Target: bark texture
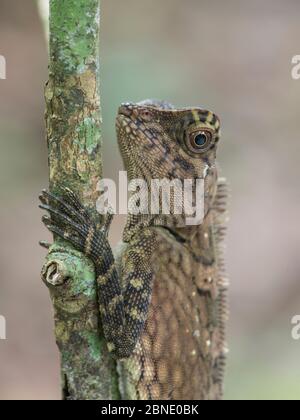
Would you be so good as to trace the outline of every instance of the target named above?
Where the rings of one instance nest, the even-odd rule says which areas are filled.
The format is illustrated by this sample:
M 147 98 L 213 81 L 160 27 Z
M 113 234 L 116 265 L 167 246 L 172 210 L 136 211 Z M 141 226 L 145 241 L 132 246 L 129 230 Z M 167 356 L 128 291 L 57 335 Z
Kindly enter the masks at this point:
M 49 149 L 50 191 L 58 193 L 61 186 L 71 188 L 91 211 L 95 221 L 100 226 L 101 220 L 94 209 L 97 197 L 97 185 L 102 176 L 100 92 L 99 47 L 100 9 L 99 0 L 50 0 L 50 45 L 49 80 L 46 86 L 46 118 L 48 149 Z M 61 367 L 63 394 L 65 399 L 103 400 L 119 398 L 115 363 L 109 356 L 104 343 L 98 309 L 95 277 L 93 264 L 64 241 L 56 239 L 51 247 L 42 271 L 43 280 L 49 288 L 55 315 L 55 336 L 61 355 Z

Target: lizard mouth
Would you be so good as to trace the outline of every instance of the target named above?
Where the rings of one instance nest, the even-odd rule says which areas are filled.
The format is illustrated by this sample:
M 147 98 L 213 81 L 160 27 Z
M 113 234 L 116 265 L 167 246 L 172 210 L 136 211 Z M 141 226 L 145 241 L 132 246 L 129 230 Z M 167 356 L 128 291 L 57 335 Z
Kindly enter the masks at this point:
M 127 107 L 122 105 L 119 109 L 118 112 L 116 120 L 116 123 L 117 129 L 128 129 L 129 125 L 134 122 L 132 116 L 132 110 Z

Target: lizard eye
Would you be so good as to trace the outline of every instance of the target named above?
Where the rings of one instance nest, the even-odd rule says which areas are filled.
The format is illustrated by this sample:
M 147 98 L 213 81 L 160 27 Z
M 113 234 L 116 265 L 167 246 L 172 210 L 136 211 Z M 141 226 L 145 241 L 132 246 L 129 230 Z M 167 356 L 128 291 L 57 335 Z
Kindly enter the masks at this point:
M 207 129 L 204 129 L 200 131 L 195 131 L 188 134 L 188 147 L 191 151 L 196 153 L 200 153 L 207 150 L 211 143 L 213 139 L 213 135 L 212 131 Z

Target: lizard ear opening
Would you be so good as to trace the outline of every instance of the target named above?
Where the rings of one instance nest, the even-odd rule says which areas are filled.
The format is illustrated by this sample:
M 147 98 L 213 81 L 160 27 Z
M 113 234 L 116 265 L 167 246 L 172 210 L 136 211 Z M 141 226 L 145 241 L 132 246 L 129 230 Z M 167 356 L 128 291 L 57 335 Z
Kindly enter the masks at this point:
M 139 115 L 144 122 L 151 122 L 151 121 L 153 117 L 153 116 L 150 110 L 148 109 L 144 109 L 139 112 Z

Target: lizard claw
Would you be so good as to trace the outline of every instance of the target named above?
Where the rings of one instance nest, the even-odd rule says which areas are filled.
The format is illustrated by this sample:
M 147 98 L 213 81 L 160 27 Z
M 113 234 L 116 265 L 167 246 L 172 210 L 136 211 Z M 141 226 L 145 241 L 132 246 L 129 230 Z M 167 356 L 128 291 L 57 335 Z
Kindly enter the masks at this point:
M 49 249 L 51 247 L 51 243 L 50 243 L 46 241 L 39 241 L 39 245 L 44 248 L 47 249 Z
M 42 216 L 42 221 L 46 226 L 47 228 L 50 223 L 51 225 L 51 218 L 49 216 L 45 215 Z
M 47 203 L 48 205 L 48 201 L 46 196 L 43 192 L 39 194 L 39 199 L 41 202 L 41 203 L 46 205 Z
M 109 233 L 109 232 L 114 216 L 115 215 L 111 212 L 109 212 L 105 217 L 103 227 L 102 225 L 102 230 L 106 236 L 107 238 Z

